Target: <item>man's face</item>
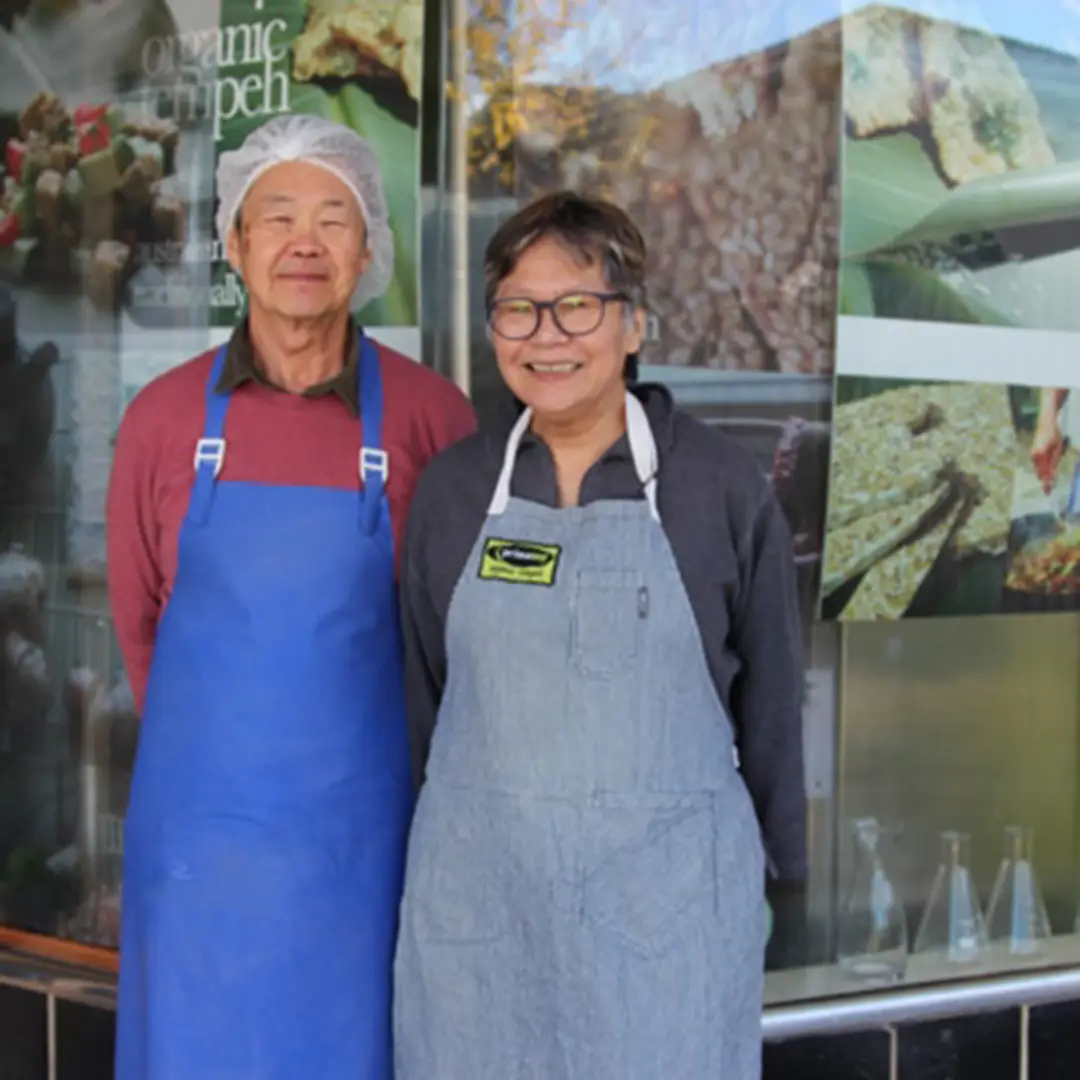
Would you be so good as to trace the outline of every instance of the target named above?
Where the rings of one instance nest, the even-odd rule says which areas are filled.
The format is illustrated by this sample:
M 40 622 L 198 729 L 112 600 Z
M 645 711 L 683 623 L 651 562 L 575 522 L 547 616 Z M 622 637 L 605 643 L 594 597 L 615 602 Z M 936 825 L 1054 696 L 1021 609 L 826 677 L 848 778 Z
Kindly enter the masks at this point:
M 229 260 L 245 282 L 250 308 L 292 319 L 313 319 L 347 309 L 358 280 L 370 265 L 366 225 L 353 193 L 336 176 L 321 167 L 300 161 L 280 163 L 264 172 L 251 187 L 243 203 L 240 228 L 231 230 L 227 242 Z

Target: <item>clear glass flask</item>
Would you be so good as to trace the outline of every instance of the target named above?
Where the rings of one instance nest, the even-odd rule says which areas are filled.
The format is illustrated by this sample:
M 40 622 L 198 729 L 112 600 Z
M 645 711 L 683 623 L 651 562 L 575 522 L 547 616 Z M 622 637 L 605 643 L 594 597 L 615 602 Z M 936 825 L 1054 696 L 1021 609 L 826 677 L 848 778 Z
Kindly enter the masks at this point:
M 941 859 L 916 938 L 914 950 L 917 954 L 938 953 L 952 964 L 973 964 L 984 956 L 987 942 L 985 924 L 976 887 L 970 870 L 970 834 L 948 830 L 941 834 Z
M 883 827 L 874 817 L 851 821 L 852 840 L 855 846 L 853 871 L 839 916 L 837 954 L 840 967 L 855 978 L 888 984 L 902 979 L 906 971 L 909 943 L 906 916 L 895 889 L 887 866 L 888 854 L 886 849 L 899 834 L 899 829 Z
M 1005 828 L 1005 844 L 1003 858 L 996 878 L 987 913 L 988 935 L 992 943 L 1006 945 L 1013 956 L 1036 955 L 1042 943 L 1052 932 L 1034 868 L 1034 829 L 1022 826 L 1010 826 Z

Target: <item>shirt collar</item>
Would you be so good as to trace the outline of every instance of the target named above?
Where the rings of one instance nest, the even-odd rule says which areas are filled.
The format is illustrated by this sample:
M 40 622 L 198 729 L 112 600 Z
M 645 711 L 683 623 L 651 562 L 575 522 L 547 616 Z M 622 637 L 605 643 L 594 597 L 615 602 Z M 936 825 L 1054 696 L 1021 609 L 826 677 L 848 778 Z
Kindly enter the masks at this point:
M 219 393 L 228 393 L 251 381 L 271 389 L 280 390 L 265 375 L 257 361 L 246 317 L 234 331 L 227 345 L 222 372 L 215 389 Z M 339 374 L 304 391 L 302 396 L 312 398 L 334 394 L 343 402 L 354 416 L 359 416 L 359 397 L 357 384 L 358 336 L 363 331 L 350 319 L 344 355 L 344 366 Z

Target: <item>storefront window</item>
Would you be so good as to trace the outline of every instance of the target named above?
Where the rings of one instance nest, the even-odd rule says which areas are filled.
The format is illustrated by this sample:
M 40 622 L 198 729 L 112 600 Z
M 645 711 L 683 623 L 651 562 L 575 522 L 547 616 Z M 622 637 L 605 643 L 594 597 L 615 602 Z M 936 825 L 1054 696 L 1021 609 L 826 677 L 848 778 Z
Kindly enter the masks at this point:
M 1018 373 L 1046 341 L 1014 333 L 1015 326 L 1072 331 L 1070 197 L 1075 138 L 1064 87 L 1080 77 L 1075 57 L 1080 23 L 1066 4 L 1036 17 L 1013 4 L 735 5 L 718 25 L 706 3 L 520 5 L 471 3 L 462 63 L 468 100 L 469 306 L 450 315 L 468 328 L 471 385 L 481 408 L 500 400 L 494 365 L 483 338 L 479 251 L 500 220 L 536 194 L 569 186 L 615 200 L 632 212 L 651 246 L 650 335 L 642 377 L 667 383 L 683 406 L 752 449 L 774 484 L 794 533 L 808 646 L 805 728 L 811 874 L 797 901 L 778 901 L 767 994 L 771 1004 L 1075 963 L 1077 710 L 1075 614 L 1008 615 L 1012 611 L 1073 611 L 1067 507 L 1075 457 L 1062 408 L 1063 452 L 1051 521 L 1041 521 L 1042 561 L 1015 557 L 1024 550 L 1042 394 Z M 901 403 L 914 414 L 902 436 L 908 456 L 891 443 Z M 1053 387 L 1068 382 L 1048 360 Z M 1037 196 L 1052 181 L 1061 199 Z
M 484 327 L 481 253 L 496 226 L 532 196 L 566 186 L 613 199 L 633 214 L 650 244 L 650 315 L 642 378 L 667 383 L 680 405 L 750 449 L 773 484 L 793 532 L 808 656 L 804 724 L 811 873 L 805 885 L 776 897 L 767 992 L 771 1004 L 1080 963 L 1077 911 L 1080 732 L 1080 616 L 1075 569 L 1076 455 L 1069 387 L 1075 315 L 1077 129 L 1069 89 L 1080 84 L 1080 19 L 1069 6 L 924 3 L 899 8 L 771 1 L 717 6 L 701 0 L 401 3 L 398 51 L 373 53 L 387 26 L 333 28 L 333 6 L 311 0 L 124 3 L 27 6 L 0 35 L 7 95 L 0 103 L 5 180 L 0 240 L 0 945 L 27 931 L 111 950 L 117 943 L 122 827 L 140 725 L 113 637 L 105 589 L 104 500 L 115 431 L 128 401 L 153 376 L 224 341 L 243 306 L 242 288 L 222 259 L 213 223 L 215 158 L 268 115 L 296 110 L 344 119 L 373 142 L 388 179 L 397 271 L 390 292 L 360 315 L 372 335 L 466 384 L 482 416 L 504 401 Z
M 395 242 L 393 278 L 387 292 L 358 313 L 366 329 L 408 356 L 420 359 L 420 105 L 424 75 L 424 12 L 422 3 L 392 5 L 364 19 L 340 7 L 302 0 L 265 6 L 260 0 L 125 0 L 108 4 L 15 4 L 0 35 L 5 95 L 0 101 L 3 184 L 0 223 L 0 943 L 24 931 L 112 949 L 117 944 L 123 824 L 139 729 L 130 687 L 117 649 L 106 596 L 105 498 L 116 431 L 127 404 L 151 378 L 224 342 L 244 310 L 244 292 L 215 235 L 214 168 L 220 152 L 234 149 L 255 126 L 275 115 L 310 114 L 336 119 L 364 135 L 380 157 Z
M 108 947 L 117 945 L 124 813 L 138 735 L 138 719 L 115 642 L 106 598 L 104 505 L 113 441 L 124 406 L 137 388 L 130 381 L 131 354 L 150 366 L 168 350 L 169 333 L 206 334 L 206 297 L 168 285 L 193 262 L 187 243 L 205 238 L 212 187 L 213 142 L 208 136 L 211 77 L 201 69 L 190 44 L 211 22 L 208 4 L 24 5 L 1 35 L 6 89 L 0 121 L 4 179 L 0 241 L 0 476 L 0 845 L 0 927 Z

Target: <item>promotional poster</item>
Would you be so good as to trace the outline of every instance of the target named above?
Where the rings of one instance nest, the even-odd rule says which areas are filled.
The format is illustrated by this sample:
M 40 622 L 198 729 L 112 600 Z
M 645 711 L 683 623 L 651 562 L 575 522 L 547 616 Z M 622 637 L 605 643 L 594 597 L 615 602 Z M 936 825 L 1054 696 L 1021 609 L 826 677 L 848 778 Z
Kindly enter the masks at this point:
M 1066 5 L 1048 4 L 1024 37 L 1018 33 L 1016 11 L 946 12 L 872 4 L 844 15 L 842 194 L 835 402 L 820 615 L 850 621 L 894 620 L 905 617 L 1080 609 L 1080 585 L 1071 567 L 1077 543 L 1075 360 L 1080 314 L 1074 295 L 1080 256 L 1080 126 L 1073 103 L 1080 88 L 1080 67 L 1074 50 L 1077 19 Z

